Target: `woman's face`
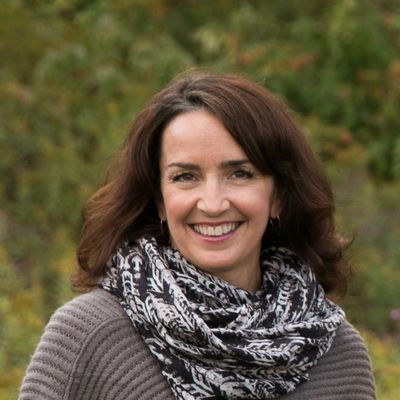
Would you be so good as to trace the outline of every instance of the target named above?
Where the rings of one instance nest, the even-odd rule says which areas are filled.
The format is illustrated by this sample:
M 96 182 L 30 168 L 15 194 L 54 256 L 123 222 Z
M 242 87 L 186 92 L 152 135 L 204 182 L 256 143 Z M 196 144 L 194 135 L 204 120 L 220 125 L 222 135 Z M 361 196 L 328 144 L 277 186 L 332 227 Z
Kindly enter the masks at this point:
M 273 177 L 262 175 L 250 161 L 242 149 L 236 142 L 218 119 L 206 111 L 198 110 L 178 115 L 166 127 L 163 133 L 160 164 L 162 201 L 159 205 L 160 218 L 167 220 L 172 246 L 178 249 L 186 259 L 198 267 L 235 285 L 252 291 L 257 289 L 261 279 L 259 260 L 262 238 L 270 217 L 275 217 L 279 211 L 279 206 L 276 196 Z

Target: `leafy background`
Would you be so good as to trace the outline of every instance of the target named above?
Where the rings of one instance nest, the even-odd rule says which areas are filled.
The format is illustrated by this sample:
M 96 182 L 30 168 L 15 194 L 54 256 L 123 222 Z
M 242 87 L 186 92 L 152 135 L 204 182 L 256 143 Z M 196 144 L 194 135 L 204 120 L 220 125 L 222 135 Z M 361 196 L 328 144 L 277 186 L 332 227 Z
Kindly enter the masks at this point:
M 47 320 L 54 309 L 72 297 L 69 285 L 69 276 L 75 265 L 74 251 L 79 235 L 81 206 L 104 178 L 103 172 L 122 141 L 132 118 L 148 99 L 178 73 L 193 68 L 210 68 L 217 71 L 244 75 L 264 85 L 284 99 L 295 111 L 314 147 L 323 160 L 335 189 L 338 204 L 337 223 L 348 236 L 355 239 L 349 255 L 357 270 L 348 296 L 342 303 L 350 319 L 362 333 L 370 349 L 380 400 L 395 400 L 400 392 L 400 248 L 399 244 L 400 218 L 398 203 L 400 192 L 400 4 L 398 0 L 289 0 L 281 1 L 247 0 L 1 0 L 0 5 L 0 385 L 0 399 L 16 398 L 23 373 Z

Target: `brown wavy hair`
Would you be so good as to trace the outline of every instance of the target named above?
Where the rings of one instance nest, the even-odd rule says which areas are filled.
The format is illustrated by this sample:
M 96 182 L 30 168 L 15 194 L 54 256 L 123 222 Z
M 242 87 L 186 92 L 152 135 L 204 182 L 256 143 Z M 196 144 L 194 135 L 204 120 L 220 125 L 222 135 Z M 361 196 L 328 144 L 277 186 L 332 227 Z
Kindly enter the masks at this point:
M 349 276 L 349 267 L 342 255 L 346 245 L 335 232 L 334 217 L 334 198 L 331 188 L 320 163 L 312 151 L 304 135 L 285 105 L 263 87 L 241 77 L 206 73 L 196 73 L 175 79 L 163 90 L 154 96 L 138 115 L 132 124 L 121 151 L 114 160 L 105 184 L 93 195 L 84 209 L 82 234 L 77 253 L 79 268 L 72 281 L 75 289 L 91 289 L 105 272 L 107 261 L 121 241 L 126 239 L 133 240 L 146 235 L 153 236 L 162 241 L 163 237 L 156 205 L 160 197 L 160 173 L 159 166 L 161 138 L 165 126 L 179 114 L 199 109 L 208 111 L 219 119 L 248 156 L 249 160 L 264 174 L 274 176 L 281 207 L 280 222 L 269 226 L 263 238 L 265 244 L 283 245 L 292 249 L 312 266 L 318 279 L 328 294 L 338 297 L 345 293 Z

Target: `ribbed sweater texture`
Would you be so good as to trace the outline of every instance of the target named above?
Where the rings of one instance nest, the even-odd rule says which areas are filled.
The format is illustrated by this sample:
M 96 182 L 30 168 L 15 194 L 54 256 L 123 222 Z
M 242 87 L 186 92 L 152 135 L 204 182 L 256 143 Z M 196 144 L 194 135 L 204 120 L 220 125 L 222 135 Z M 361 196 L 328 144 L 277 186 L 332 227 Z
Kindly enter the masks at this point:
M 155 359 L 123 310 L 116 297 L 101 289 L 97 289 L 91 292 L 77 297 L 56 311 L 49 322 L 27 369 L 20 390 L 19 400 L 169 400 L 173 400 L 174 396 Z M 311 371 L 310 380 L 302 384 L 292 393 L 280 398 L 288 400 L 375 400 L 375 392 L 369 357 L 365 345 L 357 332 L 348 322 L 344 322 L 339 329 L 330 350 Z

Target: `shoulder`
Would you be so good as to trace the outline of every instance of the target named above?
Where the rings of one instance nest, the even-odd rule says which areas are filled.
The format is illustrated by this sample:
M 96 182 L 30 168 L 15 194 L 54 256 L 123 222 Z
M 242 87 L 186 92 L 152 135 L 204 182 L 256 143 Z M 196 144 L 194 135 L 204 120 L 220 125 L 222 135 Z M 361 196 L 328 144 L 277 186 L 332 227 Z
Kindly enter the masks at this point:
M 344 321 L 337 331 L 330 350 L 320 359 L 318 363 L 310 372 L 310 380 L 301 385 L 289 396 L 283 398 L 287 399 L 327 399 L 332 400 L 336 399 L 345 400 L 371 400 L 375 399 L 375 391 L 374 380 L 367 348 L 359 333 L 348 321 Z
M 73 356 L 82 351 L 83 347 L 90 343 L 103 340 L 104 331 L 118 331 L 123 328 L 132 330 L 132 325 L 118 302 L 116 297 L 102 289 L 97 289 L 91 292 L 78 296 L 55 311 L 45 329 L 42 339 L 46 339 L 55 345 L 62 343 L 62 348 L 69 354 Z
M 373 380 L 370 359 L 366 345 L 358 331 L 347 321 L 344 321 L 338 330 L 335 337 L 331 348 L 327 354 L 321 359 L 320 364 L 322 366 L 326 365 L 331 366 L 334 364 L 340 364 L 342 369 L 341 379 L 347 376 L 348 380 L 354 383 L 359 383 L 361 386 L 357 388 L 357 391 L 370 388 L 369 383 L 373 384 Z
M 89 293 L 78 296 L 57 310 L 53 315 L 48 324 L 27 370 L 21 389 L 20 399 L 95 399 L 99 398 L 118 399 L 132 399 L 140 393 L 148 392 L 150 396 L 142 398 L 167 399 L 169 389 L 155 360 L 123 310 L 116 297 L 102 289 L 97 289 Z
M 331 348 L 328 354 L 333 357 L 333 356 L 340 357 L 342 352 L 346 352 L 351 358 L 356 360 L 360 360 L 360 362 L 370 364 L 367 348 L 364 341 L 359 333 L 346 319 L 341 325 L 337 331 Z
M 78 296 L 61 307 L 53 314 L 47 326 L 47 330 L 55 329 L 58 333 L 58 328 L 61 326 L 75 335 L 79 335 L 84 334 L 97 328 L 104 323 L 116 320 L 120 320 L 128 323 L 129 321 L 126 316 L 116 297 L 102 289 L 96 289 L 92 291 Z

